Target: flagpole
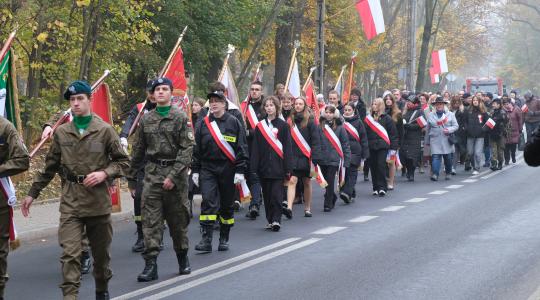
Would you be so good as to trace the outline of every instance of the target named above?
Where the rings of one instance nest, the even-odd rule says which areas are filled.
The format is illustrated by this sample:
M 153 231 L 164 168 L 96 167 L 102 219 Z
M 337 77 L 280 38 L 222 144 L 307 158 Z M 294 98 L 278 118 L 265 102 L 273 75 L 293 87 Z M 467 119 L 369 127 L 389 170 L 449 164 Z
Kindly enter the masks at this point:
M 341 71 L 339 75 L 337 80 L 336 85 L 336 87 L 338 82 L 342 81 L 345 69 L 346 69 L 347 65 L 343 65 L 341 69 Z M 340 96 L 340 100 L 342 101 L 343 93 L 343 83 L 341 83 L 340 86 L 340 90 L 338 92 Z
M 255 73 L 252 81 L 255 81 L 256 80 L 258 76 L 260 71 L 260 67 L 262 66 L 262 62 L 259 62 L 258 67 L 257 65 L 256 71 Z
M 0 61 L 2 61 L 7 52 L 10 48 L 11 44 L 14 39 L 16 34 L 16 30 L 9 35 L 0 52 Z
M 185 34 L 186 34 L 188 26 L 186 25 L 184 28 L 177 41 L 166 62 L 159 75 L 159 77 L 163 77 L 169 69 L 171 61 L 180 46 L 181 43 Z M 144 114 L 144 109 L 141 109 L 138 113 L 128 133 L 128 137 L 132 135 L 135 129 L 138 125 L 139 121 L 142 116 L 143 112 Z M 144 101 L 142 106 L 145 107 L 146 104 L 148 100 L 147 96 Z
M 59 126 L 65 122 L 65 121 L 69 116 L 71 112 L 71 109 L 69 109 L 64 112 L 63 116 L 60 117 L 52 127 L 52 132 L 54 132 L 58 126 Z M 41 139 L 40 141 L 36 146 L 31 152 L 29 156 L 31 159 L 36 153 L 44 144 L 51 136 L 52 135 L 48 135 Z M 92 90 L 92 92 L 103 82 L 110 73 L 112 71 L 108 70 L 105 70 L 103 75 L 91 86 Z
M 285 87 L 285 91 L 288 91 L 288 88 L 290 79 L 292 72 L 295 59 L 296 59 L 297 49 L 299 46 L 299 41 L 295 41 L 294 49 L 293 51 L 293 55 L 292 55 L 289 69 L 286 81 Z
M 222 68 L 218 77 L 218 81 L 221 81 L 222 80 L 226 70 L 227 65 L 228 67 L 228 62 L 231 55 L 235 50 L 235 48 L 233 45 L 229 44 L 228 46 L 227 55 L 224 61 L 223 67 Z
M 307 86 L 310 81 L 311 78 L 314 71 L 318 67 L 312 67 L 310 70 L 310 72 L 302 89 L 304 92 Z
M 351 58 L 351 64 L 349 76 L 348 83 L 347 92 L 348 98 L 343 100 L 346 100 L 345 104 L 347 103 L 350 98 L 350 93 L 352 89 L 352 85 L 354 70 L 354 60 L 357 54 L 356 52 L 353 52 L 353 54 Z

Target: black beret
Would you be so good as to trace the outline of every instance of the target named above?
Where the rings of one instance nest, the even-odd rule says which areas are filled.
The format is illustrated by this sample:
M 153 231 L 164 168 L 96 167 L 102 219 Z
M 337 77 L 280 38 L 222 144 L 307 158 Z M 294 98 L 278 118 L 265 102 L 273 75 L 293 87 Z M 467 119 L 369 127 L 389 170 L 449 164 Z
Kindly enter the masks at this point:
M 92 91 L 91 87 L 88 83 L 88 82 L 82 80 L 78 80 L 71 83 L 66 90 L 64 94 L 64 99 L 69 100 L 71 96 L 79 94 L 85 94 L 90 95 Z
M 171 89 L 171 90 L 173 89 L 173 85 L 171 80 L 169 78 L 165 77 L 160 77 L 162 78 L 157 78 L 157 79 L 153 81 L 152 88 L 151 86 L 150 92 L 154 92 L 156 87 L 162 85 L 168 85 Z

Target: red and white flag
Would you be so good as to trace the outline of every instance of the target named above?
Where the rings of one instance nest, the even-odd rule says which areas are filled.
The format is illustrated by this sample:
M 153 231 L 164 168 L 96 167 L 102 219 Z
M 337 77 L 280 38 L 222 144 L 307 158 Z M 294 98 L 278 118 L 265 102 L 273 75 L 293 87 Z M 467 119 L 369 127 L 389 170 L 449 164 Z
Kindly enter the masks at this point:
M 439 72 L 438 74 L 434 67 L 431 67 L 429 70 L 431 82 L 433 84 L 439 83 L 440 79 L 439 78 Z
M 234 80 L 234 78 L 228 64 L 226 64 L 221 77 L 219 81 L 225 86 L 226 90 L 227 91 L 225 91 L 229 106 L 228 109 L 239 109 L 240 104 L 239 103 L 239 98 L 237 89 Z
M 427 123 L 426 119 L 422 116 L 420 116 L 420 117 L 416 119 L 417 124 L 422 128 L 424 128 L 427 124 Z
M 524 104 L 521 108 L 521 109 L 523 113 L 527 113 L 529 110 L 528 106 L 526 105 L 528 104 Z
M 182 47 L 178 47 L 173 55 L 171 60 L 169 64 L 166 68 L 163 76 L 168 78 L 172 81 L 173 85 L 172 100 L 172 105 L 176 105 L 181 109 L 187 112 L 188 111 L 189 103 L 187 96 L 187 90 L 188 84 L 185 75 L 184 61 Z
M 319 122 L 320 112 L 319 107 L 314 90 L 314 85 L 313 80 L 309 77 L 308 81 L 305 86 L 304 91 L 306 95 L 306 102 L 313 112 L 314 116 L 314 121 L 318 126 Z
M 432 52 L 432 66 L 436 74 L 441 74 L 446 73 L 449 71 L 447 62 L 446 51 L 443 49 L 440 50 Z
M 359 14 L 363 27 L 367 39 L 370 40 L 379 34 L 385 32 L 385 27 L 383 14 L 381 5 L 380 0 L 361 0 L 356 3 L 356 9 Z
M 496 123 L 492 118 L 489 118 L 485 124 L 485 126 L 487 126 L 491 129 L 493 129 L 495 127 Z

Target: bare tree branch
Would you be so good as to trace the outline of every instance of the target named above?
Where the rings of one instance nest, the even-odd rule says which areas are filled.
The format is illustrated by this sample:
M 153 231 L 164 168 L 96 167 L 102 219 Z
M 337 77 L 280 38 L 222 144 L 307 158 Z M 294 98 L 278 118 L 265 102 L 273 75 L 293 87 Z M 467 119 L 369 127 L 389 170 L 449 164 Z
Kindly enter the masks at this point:
M 518 19 L 511 16 L 510 17 L 510 18 L 512 21 L 526 24 L 532 29 L 535 31 L 540 32 L 540 28 L 535 26 L 535 25 L 530 22 L 526 20 Z

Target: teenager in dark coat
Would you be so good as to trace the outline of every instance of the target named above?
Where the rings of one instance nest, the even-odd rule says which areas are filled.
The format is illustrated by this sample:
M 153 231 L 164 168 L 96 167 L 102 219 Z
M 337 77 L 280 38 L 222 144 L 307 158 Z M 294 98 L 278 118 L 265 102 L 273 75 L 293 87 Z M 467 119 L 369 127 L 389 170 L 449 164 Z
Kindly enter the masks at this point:
M 420 104 L 418 97 L 415 97 L 406 103 L 406 111 L 403 119 L 404 121 L 403 128 L 404 126 L 404 132 L 400 151 L 402 163 L 403 163 L 406 169 L 406 174 L 408 181 L 414 181 L 414 175 L 416 167 L 421 158 L 422 153 L 421 146 L 423 138 L 423 134 L 422 130 L 425 125 L 420 125 L 423 123 L 418 120 L 426 119 Z

